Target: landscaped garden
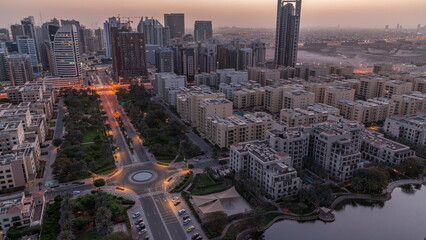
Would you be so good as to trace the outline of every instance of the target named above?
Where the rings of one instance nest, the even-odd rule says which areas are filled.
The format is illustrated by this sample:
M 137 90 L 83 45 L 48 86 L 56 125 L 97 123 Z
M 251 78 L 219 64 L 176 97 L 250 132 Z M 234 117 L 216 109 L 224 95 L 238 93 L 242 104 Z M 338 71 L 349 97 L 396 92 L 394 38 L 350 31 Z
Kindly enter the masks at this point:
M 54 202 L 46 205 L 41 231 L 41 240 L 74 240 L 107 240 L 111 239 L 124 240 L 130 240 L 131 238 L 127 233 L 119 232 L 113 233 L 113 225 L 119 223 L 129 224 L 129 220 L 127 216 L 126 210 L 134 204 L 134 201 L 121 198 L 100 191 L 92 194 L 80 196 L 74 200 L 70 194 L 60 195 L 56 197 Z
M 56 160 L 53 166 L 53 172 L 59 181 L 63 182 L 86 178 L 90 177 L 92 173 L 101 174 L 106 174 L 114 171 L 115 167 L 114 160 L 112 156 L 111 141 L 105 133 L 104 117 L 100 109 L 100 102 L 99 95 L 92 90 L 83 90 L 67 89 L 63 91 L 64 95 L 64 103 L 68 110 L 68 114 L 64 118 L 65 125 L 67 133 L 65 135 Z
M 164 110 L 162 106 L 155 103 L 151 100 L 151 94 L 145 90 L 143 86 L 131 85 L 129 90 L 121 89 L 117 92 L 117 97 L 121 105 L 124 105 L 124 108 L 138 132 L 143 140 L 143 144 L 149 148 L 149 151 L 155 155 L 156 159 L 165 163 L 169 163 L 175 159 L 184 158 L 188 159 L 201 154 L 200 149 L 190 141 L 186 135 L 186 127 L 178 122 L 171 120 L 168 115 Z

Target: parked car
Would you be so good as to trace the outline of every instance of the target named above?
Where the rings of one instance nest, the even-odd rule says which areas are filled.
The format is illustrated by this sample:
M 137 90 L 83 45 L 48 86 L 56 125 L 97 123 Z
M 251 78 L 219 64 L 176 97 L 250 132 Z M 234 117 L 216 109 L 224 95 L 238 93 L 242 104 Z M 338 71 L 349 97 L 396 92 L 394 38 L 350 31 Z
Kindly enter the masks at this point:
M 139 225 L 137 224 L 143 223 L 143 219 L 138 219 L 140 220 L 135 221 L 135 225 Z
M 174 204 L 174 206 L 178 206 L 181 202 L 179 201 L 175 201 Z
M 140 212 L 137 212 L 132 215 L 132 216 L 134 219 L 139 217 L 140 216 Z
M 186 213 L 186 210 L 185 209 L 181 209 L 178 211 L 178 215 L 182 215 Z
M 187 228 L 187 231 L 188 233 L 193 231 L 195 228 L 194 226 L 189 226 L 191 227 Z
M 179 197 L 173 197 L 172 200 L 172 202 L 175 202 L 179 200 Z
M 185 220 L 191 218 L 187 215 L 185 216 L 183 216 L 183 220 Z
M 137 233 L 140 235 L 147 233 L 147 230 L 145 229 L 143 229 Z
M 183 222 L 184 225 L 186 225 L 190 223 L 191 221 L 191 219 L 187 218 L 189 219 L 185 219 Z
M 198 233 L 196 233 L 192 235 L 191 238 L 193 240 L 194 240 L 200 236 L 200 234 Z
M 204 237 L 200 236 L 195 239 L 196 240 L 202 240 L 203 238 Z

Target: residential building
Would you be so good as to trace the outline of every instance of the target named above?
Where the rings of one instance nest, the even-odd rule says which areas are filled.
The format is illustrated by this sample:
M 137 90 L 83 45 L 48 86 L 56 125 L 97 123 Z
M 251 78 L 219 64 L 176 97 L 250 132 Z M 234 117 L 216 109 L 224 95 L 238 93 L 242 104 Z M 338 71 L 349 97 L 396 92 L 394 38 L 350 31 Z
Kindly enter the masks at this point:
M 417 112 L 416 114 L 404 115 L 397 115 L 387 118 L 384 125 L 383 129 L 385 133 L 395 138 L 400 139 L 422 148 L 426 147 L 426 112 Z
M 325 96 L 324 103 L 331 106 L 336 107 L 339 100 L 346 100 L 353 101 L 355 96 L 355 89 L 343 86 L 329 86 L 331 87 L 326 87 L 324 93 Z
M 212 22 L 210 21 L 195 21 L 194 28 L 194 38 L 195 42 L 202 42 L 210 39 L 213 37 Z
M 121 23 L 120 20 L 115 17 L 110 17 L 112 18 L 108 18 L 108 20 L 104 22 L 104 37 L 106 52 L 106 57 L 108 58 L 112 58 L 113 54 L 112 49 L 112 37 L 111 28 L 116 28 L 120 31 L 126 31 L 126 32 L 130 31 L 131 27 L 129 23 Z
M 285 66 L 295 66 L 297 59 L 297 54 L 299 35 L 300 20 L 301 14 L 301 10 L 302 0 L 279 0 L 277 8 L 277 18 L 276 35 L 275 46 L 276 44 L 275 53 L 275 64 Z
M 289 154 L 282 152 L 278 152 L 269 147 L 267 141 L 253 141 L 250 142 L 235 144 L 231 146 L 230 157 L 230 168 L 235 172 L 243 174 L 252 181 L 265 192 L 265 194 L 273 199 L 277 199 L 284 196 L 295 195 L 301 187 L 302 181 L 297 175 L 296 170 L 290 165 L 291 161 Z
M 10 80 L 9 71 L 9 67 L 7 59 L 8 53 L 7 48 L 5 43 L 0 42 L 0 82 L 9 82 Z
M 409 93 L 412 91 L 413 85 L 411 82 L 407 82 L 398 80 L 388 80 L 383 83 L 382 89 L 380 97 L 384 97 L 389 99 L 394 95 L 400 95 Z
M 184 14 L 182 13 L 172 13 L 168 14 L 164 14 L 164 25 L 170 29 L 170 39 L 183 37 L 185 34 L 185 25 Z
M 156 57 L 155 57 L 157 72 L 160 73 L 166 72 L 173 73 L 174 71 L 174 64 L 175 66 L 174 59 L 174 51 L 170 48 L 158 48 L 155 52 Z
M 151 18 L 150 20 L 147 16 L 145 19 L 142 17 L 137 27 L 137 31 L 144 34 L 146 42 L 146 44 L 154 45 L 158 45 L 164 47 L 169 46 L 167 45 L 169 44 L 165 45 L 166 41 L 164 41 L 164 31 L 165 31 L 163 26 L 157 19 Z
M 257 112 L 253 114 L 235 115 L 224 118 L 217 116 L 213 116 L 207 117 L 206 122 L 205 132 L 203 132 L 205 138 L 220 148 L 229 148 L 232 144 L 257 140 L 264 140 L 266 136 L 266 131 L 272 129 L 274 125 L 274 121 L 271 115 L 261 112 Z
M 173 89 L 183 87 L 185 87 L 187 81 L 185 76 L 179 76 L 174 73 L 158 73 L 155 75 L 155 79 L 154 79 L 152 84 L 157 95 L 165 99 L 167 98 L 166 91 L 168 89 Z
M 309 144 L 310 136 L 308 133 L 294 129 L 273 129 L 267 131 L 267 140 L 271 148 L 278 152 L 283 152 L 289 154 L 291 158 L 291 162 L 289 165 L 297 169 L 302 169 L 303 165 L 303 161 L 305 157 L 309 155 Z
M 220 82 L 218 91 L 224 93 L 226 98 L 229 100 L 233 101 L 234 99 L 234 92 L 244 89 L 248 89 L 259 88 L 260 86 L 261 85 L 253 81 L 247 81 L 249 82 L 232 83 L 226 84 L 228 83 L 221 83 Z
M 225 118 L 233 115 L 233 106 L 232 102 L 224 98 L 204 98 L 199 101 L 198 112 L 198 118 L 196 121 L 195 126 L 199 132 L 204 133 L 206 132 L 207 122 L 207 117 L 216 116 L 221 118 Z
M 304 109 L 305 108 L 309 105 L 315 103 L 315 95 L 314 93 L 302 90 L 293 90 L 289 91 L 284 91 L 283 94 L 282 107 L 280 108 L 291 109 L 300 108 Z
M 261 40 L 257 40 L 253 42 L 252 41 L 251 45 L 253 60 L 252 59 L 253 65 L 253 66 L 257 66 L 258 64 L 266 61 L 266 46 L 265 42 L 259 41 Z
M 413 92 L 409 94 L 399 95 L 393 95 L 391 99 L 396 103 L 395 110 L 395 114 L 399 114 L 406 115 L 415 114 L 420 111 L 426 111 L 426 94 L 418 92 Z
M 12 86 L 18 86 L 23 85 L 27 82 L 29 82 L 33 80 L 33 73 L 32 69 L 29 55 L 19 54 L 15 54 L 7 56 L 7 60 L 9 71 L 9 76 L 11 83 Z
M 294 90 L 303 89 L 303 87 L 295 85 L 269 85 L 271 86 L 266 86 L 264 87 L 265 91 L 265 101 L 264 99 L 265 106 L 264 106 L 269 112 L 274 113 L 278 113 L 283 107 L 283 92 L 286 91 L 290 91 Z M 309 99 L 310 95 L 308 95 Z
M 225 97 L 223 93 L 214 93 L 210 91 L 191 91 L 186 93 L 178 94 L 176 101 L 177 105 L 176 106 L 178 114 L 183 121 L 192 125 L 193 126 L 197 126 L 198 121 L 199 117 L 199 107 L 201 100 L 206 99 L 220 98 L 221 99 Z
M 12 35 L 13 42 L 14 40 L 16 43 L 17 37 L 18 36 L 26 35 L 24 33 L 24 31 L 22 25 L 18 24 L 15 24 L 10 26 Z
M 280 114 L 280 121 L 287 124 L 290 127 L 297 127 L 303 125 L 309 124 L 313 124 L 325 122 L 330 119 L 331 116 L 335 116 L 339 114 L 339 109 L 325 104 L 316 103 L 310 105 L 305 109 L 298 108 L 292 109 L 281 109 Z
M 242 89 L 234 92 L 233 95 L 233 100 L 234 108 L 238 109 L 247 108 L 262 107 L 264 106 L 265 90 L 262 88 L 253 88 L 251 89 L 245 88 Z
M 404 145 L 388 139 L 383 136 L 384 135 L 375 131 L 369 130 L 363 134 L 361 151 L 362 153 L 362 158 L 366 160 L 378 163 L 382 163 L 393 166 L 403 164 L 410 158 L 415 156 L 414 151 L 410 149 L 410 147 Z
M 392 72 L 393 70 L 393 65 L 391 64 L 374 64 L 373 69 L 373 73 L 379 74 L 387 72 Z
M 18 36 L 17 39 L 18 52 L 21 54 L 25 54 L 29 55 L 31 64 L 33 71 L 34 72 L 38 72 L 40 71 L 40 67 L 39 65 L 37 49 L 35 39 L 30 38 L 27 36 Z
M 261 86 L 266 86 L 268 81 L 279 81 L 281 78 L 281 71 L 277 69 L 268 69 L 257 67 L 252 67 L 247 69 L 248 73 L 248 76 L 249 80 L 253 80 L 261 84 Z
M 368 123 L 384 121 L 388 117 L 394 115 L 396 107 L 396 103 L 389 99 L 383 98 L 373 98 L 366 101 L 360 100 L 355 101 L 345 100 L 339 100 L 336 107 L 340 110 L 340 114 L 345 118 L 352 121 L 356 121 L 362 123 Z
M 244 71 L 246 71 L 249 67 L 253 67 L 253 50 L 250 48 L 241 48 L 239 51 L 239 70 Z
M 216 71 L 217 59 L 217 48 L 215 44 L 201 44 L 198 60 L 199 62 L 199 72 L 204 73 L 209 73 L 214 72 Z
M 195 84 L 199 86 L 200 85 L 205 85 L 211 87 L 217 88 L 218 87 L 220 83 L 219 83 L 217 74 L 215 72 L 207 73 L 204 72 L 200 74 L 196 74 L 194 78 L 195 78 Z

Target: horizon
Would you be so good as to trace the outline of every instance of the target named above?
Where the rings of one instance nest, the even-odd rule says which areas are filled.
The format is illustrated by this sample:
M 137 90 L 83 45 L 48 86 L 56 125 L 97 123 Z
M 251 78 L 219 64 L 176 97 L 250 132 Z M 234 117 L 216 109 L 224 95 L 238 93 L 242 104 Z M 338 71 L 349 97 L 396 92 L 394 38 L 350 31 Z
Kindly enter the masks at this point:
M 125 0 L 125 4 L 110 0 L 103 1 L 99 0 L 92 0 L 90 4 L 86 3 L 81 0 L 76 0 L 65 2 L 60 2 L 49 0 L 41 0 L 28 2 L 27 0 L 17 0 L 1 3 L 5 7 L 0 8 L 0 27 L 9 27 L 13 24 L 19 23 L 22 18 L 33 15 L 37 26 L 55 17 L 59 19 L 75 19 L 88 28 L 102 27 L 103 22 L 109 17 L 121 15 L 125 20 L 127 16 L 134 17 L 154 17 L 164 24 L 164 13 L 185 13 L 185 28 L 188 30 L 192 29 L 195 20 L 211 20 L 215 29 L 221 27 L 258 28 L 275 29 L 276 7 L 276 1 L 249 0 L 245 1 L 237 0 L 231 2 L 224 0 L 218 0 L 213 3 L 193 0 L 186 0 L 177 2 L 170 0 L 147 0 L 143 2 L 135 0 Z M 320 3 L 316 0 L 302 0 L 302 6 L 301 29 L 316 28 L 332 28 L 349 29 L 353 28 L 364 29 L 380 29 L 389 24 L 390 29 L 395 29 L 398 23 L 406 29 L 415 29 L 418 24 L 426 25 L 426 20 L 423 15 L 426 8 L 426 0 L 413 0 L 408 4 L 401 5 L 399 0 L 379 0 L 375 1 L 363 0 L 352 1 L 324 0 Z M 404 20 L 399 21 L 395 18 L 395 14 L 404 15 Z M 138 19 L 132 18 L 132 26 L 137 25 Z M 235 8 L 239 9 L 236 15 Z M 241 4 L 245 4 L 243 9 Z

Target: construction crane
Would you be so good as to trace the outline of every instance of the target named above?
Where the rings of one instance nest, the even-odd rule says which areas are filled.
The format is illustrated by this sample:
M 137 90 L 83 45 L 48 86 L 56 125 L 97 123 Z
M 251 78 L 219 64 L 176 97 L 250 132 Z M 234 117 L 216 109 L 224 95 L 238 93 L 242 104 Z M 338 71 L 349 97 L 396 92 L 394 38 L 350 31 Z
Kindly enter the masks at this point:
M 121 18 L 127 18 L 128 21 L 126 22 L 130 24 L 131 23 L 133 23 L 133 21 L 129 19 L 139 19 L 143 18 L 143 16 L 139 17 L 134 17 L 120 16 L 120 15 L 119 13 L 117 17 L 119 22 L 121 22 Z

